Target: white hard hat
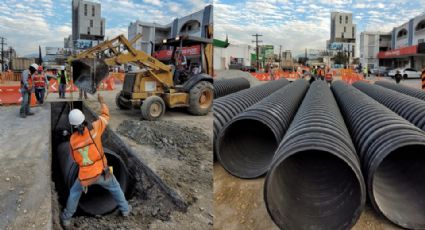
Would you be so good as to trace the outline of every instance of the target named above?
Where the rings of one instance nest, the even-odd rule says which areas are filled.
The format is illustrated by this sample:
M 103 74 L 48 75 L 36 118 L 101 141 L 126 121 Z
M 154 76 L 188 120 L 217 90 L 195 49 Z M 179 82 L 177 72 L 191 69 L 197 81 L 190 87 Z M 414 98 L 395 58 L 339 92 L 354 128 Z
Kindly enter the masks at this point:
M 38 70 L 39 66 L 35 63 L 31 64 L 30 67 L 32 67 L 36 70 Z
M 84 114 L 78 109 L 73 109 L 69 114 L 69 120 L 70 124 L 76 126 L 82 124 L 84 122 L 85 118 Z

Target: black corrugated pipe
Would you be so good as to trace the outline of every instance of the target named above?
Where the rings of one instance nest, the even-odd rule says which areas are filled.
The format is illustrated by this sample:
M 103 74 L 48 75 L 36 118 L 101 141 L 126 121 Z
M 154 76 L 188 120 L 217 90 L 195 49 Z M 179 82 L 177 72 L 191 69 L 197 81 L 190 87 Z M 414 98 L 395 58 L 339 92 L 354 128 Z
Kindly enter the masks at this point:
M 117 206 L 116 202 L 113 199 L 108 190 L 105 189 L 98 185 L 89 186 L 87 194 L 83 193 L 80 199 L 79 204 L 80 209 L 86 213 L 92 215 L 102 215 L 113 211 Z M 64 180 L 64 184 L 69 191 L 78 176 L 78 166 L 73 159 L 71 155 L 69 142 L 63 142 L 58 146 L 57 151 L 59 163 Z M 113 167 L 113 172 L 124 193 L 126 193 L 128 181 L 128 169 L 120 156 L 119 156 L 111 150 L 104 148 L 104 151 L 108 161 L 108 165 Z
M 386 81 L 378 81 L 374 83 L 376 84 L 386 88 L 402 93 L 422 100 L 425 100 L 425 91 L 421 89 L 417 89 L 415 88 L 402 85 Z
M 360 216 L 366 200 L 366 191 L 358 157 L 343 118 L 336 102 L 326 82 L 322 81 L 315 81 L 311 85 L 288 130 L 278 148 L 269 171 L 266 177 L 264 188 L 264 199 L 268 213 L 276 224 L 282 229 L 321 229 L 325 230 L 340 229 L 350 229 L 356 222 Z
M 263 84 L 228 95 L 214 100 L 213 105 L 214 116 L 213 127 L 213 135 L 214 133 L 213 142 L 214 155 L 215 157 L 216 145 L 216 138 L 224 125 L 228 122 L 235 116 L 244 111 L 244 110 L 268 96 L 277 90 L 289 84 L 289 81 L 285 79 L 279 79 L 281 80 L 271 81 Z
M 378 85 L 373 85 L 362 81 L 358 81 L 352 85 L 385 106 L 395 112 L 402 117 L 409 121 L 420 129 L 425 130 L 425 101 L 385 88 Z
M 341 81 L 332 83 L 332 89 L 339 104 L 359 155 L 365 179 L 370 200 L 374 208 L 394 223 L 405 228 L 416 229 L 425 229 L 425 180 L 425 133 L 390 110 L 357 89 Z
M 218 135 L 216 152 L 219 160 L 223 167 L 230 173 L 235 176 L 242 178 L 254 178 L 264 175 L 268 170 L 276 150 L 291 122 L 309 86 L 307 81 L 300 79 L 278 90 L 233 118 L 230 122 L 226 124 Z
M 244 78 L 233 78 L 231 79 L 225 79 L 215 80 L 214 83 L 214 98 L 216 99 L 239 91 L 250 87 L 250 84 L 248 80 Z

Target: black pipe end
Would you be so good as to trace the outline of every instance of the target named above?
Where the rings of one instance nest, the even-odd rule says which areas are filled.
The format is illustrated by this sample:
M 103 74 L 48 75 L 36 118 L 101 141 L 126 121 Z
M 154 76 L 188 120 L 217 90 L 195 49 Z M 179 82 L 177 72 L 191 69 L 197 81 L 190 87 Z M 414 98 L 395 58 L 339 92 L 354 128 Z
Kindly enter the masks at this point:
M 332 153 L 316 150 L 306 150 L 306 151 L 285 155 L 279 159 L 275 160 L 266 178 L 264 189 L 264 200 L 268 211 L 273 221 L 282 229 L 350 229 L 356 222 L 359 218 L 365 202 L 365 195 L 364 186 L 362 187 L 362 177 L 357 175 L 356 173 L 348 163 Z
M 271 129 L 265 124 L 258 120 L 245 118 L 243 119 L 236 119 L 226 125 L 226 127 L 222 129 L 217 140 L 217 156 L 221 164 L 228 172 L 237 177 L 248 179 L 260 177 L 267 172 L 271 163 L 275 152 L 278 146 L 279 141 Z

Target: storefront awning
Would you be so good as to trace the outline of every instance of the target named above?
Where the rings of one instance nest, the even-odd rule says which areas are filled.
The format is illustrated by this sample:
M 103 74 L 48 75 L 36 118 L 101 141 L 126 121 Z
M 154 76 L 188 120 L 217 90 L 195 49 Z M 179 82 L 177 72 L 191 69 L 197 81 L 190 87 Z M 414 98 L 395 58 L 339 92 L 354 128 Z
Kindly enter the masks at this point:
M 394 58 L 402 58 L 412 56 L 416 56 L 418 53 L 418 46 L 416 45 L 412 46 L 404 47 L 403 48 L 392 50 L 379 52 L 377 56 L 379 59 Z

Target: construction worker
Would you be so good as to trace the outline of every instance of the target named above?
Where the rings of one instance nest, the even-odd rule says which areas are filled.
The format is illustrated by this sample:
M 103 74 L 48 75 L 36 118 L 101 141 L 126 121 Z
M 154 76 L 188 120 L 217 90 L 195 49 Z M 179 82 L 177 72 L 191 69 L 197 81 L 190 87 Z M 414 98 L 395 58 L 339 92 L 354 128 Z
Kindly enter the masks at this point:
M 61 216 L 61 222 L 63 227 L 67 229 L 71 224 L 71 219 L 77 208 L 82 191 L 87 192 L 91 185 L 99 185 L 108 190 L 111 194 L 123 216 L 128 216 L 131 210 L 131 206 L 129 206 L 118 182 L 108 166 L 106 157 L 103 148 L 101 138 L 104 131 L 109 121 L 109 110 L 104 101 L 102 96 L 98 95 L 98 100 L 101 106 L 101 113 L 98 120 L 91 123 L 87 122 L 83 113 L 78 109 L 71 110 L 68 117 L 71 125 L 74 131 L 70 138 L 70 143 L 71 153 L 78 166 L 80 167 L 78 177 L 71 188 L 66 206 Z
M 20 112 L 20 117 L 24 118 L 28 115 L 35 115 L 30 110 L 31 94 L 33 90 L 33 76 L 35 72 L 36 72 L 38 68 L 37 64 L 34 63 L 29 66 L 29 69 L 23 71 L 22 73 L 21 82 L 21 86 L 20 90 L 22 97 Z
M 364 68 L 364 78 L 366 79 L 368 76 L 368 69 L 367 64 Z
M 68 85 L 68 79 L 67 74 L 64 67 L 63 66 L 58 74 L 58 78 L 59 90 L 59 98 L 65 98 L 66 88 L 67 83 Z
M 38 68 L 37 74 L 35 74 L 33 79 L 35 90 L 35 94 L 37 101 L 37 103 L 41 105 L 42 104 L 44 103 L 44 98 L 46 90 L 46 87 L 48 90 L 48 80 L 46 75 L 44 74 L 42 65 L 41 67 L 40 65 Z

